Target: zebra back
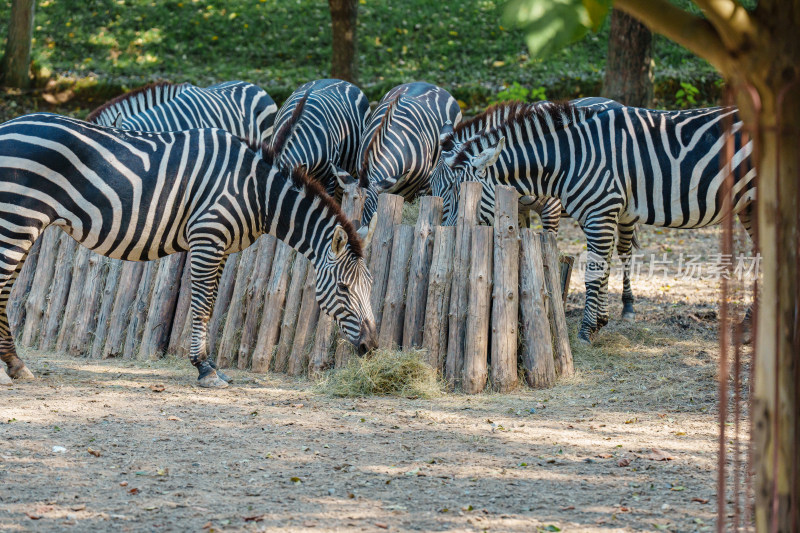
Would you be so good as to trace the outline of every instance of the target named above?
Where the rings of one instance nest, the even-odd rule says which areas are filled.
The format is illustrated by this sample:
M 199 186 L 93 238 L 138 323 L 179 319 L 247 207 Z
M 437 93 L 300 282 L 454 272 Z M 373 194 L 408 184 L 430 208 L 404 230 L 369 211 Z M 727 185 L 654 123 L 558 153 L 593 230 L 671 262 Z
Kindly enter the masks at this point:
M 86 120 L 99 125 L 112 127 L 120 121 L 168 102 L 184 91 L 193 86 L 187 83 L 156 82 L 130 91 L 109 101 L 95 109 L 87 116 Z

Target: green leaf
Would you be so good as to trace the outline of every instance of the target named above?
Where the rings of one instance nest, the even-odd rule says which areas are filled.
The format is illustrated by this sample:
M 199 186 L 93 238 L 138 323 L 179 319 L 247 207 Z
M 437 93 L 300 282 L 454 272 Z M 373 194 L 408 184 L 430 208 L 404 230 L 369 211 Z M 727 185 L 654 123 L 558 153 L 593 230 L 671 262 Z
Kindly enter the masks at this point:
M 583 4 L 588 14 L 591 24 L 591 30 L 594 32 L 598 32 L 602 26 L 611 9 L 612 0 L 583 0 Z

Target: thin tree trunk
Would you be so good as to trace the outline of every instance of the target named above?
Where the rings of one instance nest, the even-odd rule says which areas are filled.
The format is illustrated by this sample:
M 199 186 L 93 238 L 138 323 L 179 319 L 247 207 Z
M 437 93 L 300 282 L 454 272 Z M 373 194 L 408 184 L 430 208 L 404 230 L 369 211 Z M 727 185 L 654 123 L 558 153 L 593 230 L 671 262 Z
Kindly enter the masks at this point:
M 7 314 L 12 331 L 16 332 L 25 321 L 26 311 L 25 303 L 29 295 L 35 274 L 42 244 L 42 239 L 40 236 L 35 242 L 28 254 L 24 264 L 14 284 L 8 299 L 7 310 Z
M 464 392 L 476 395 L 484 390 L 488 375 L 487 365 L 489 342 L 492 276 L 492 249 L 493 233 L 491 227 L 479 226 L 471 230 L 471 244 L 469 283 L 462 385 Z
M 289 278 L 296 251 L 284 242 L 278 242 L 276 249 L 273 267 L 265 297 L 264 312 L 262 317 L 255 349 L 252 356 L 252 372 L 268 372 L 278 339 Z
M 56 342 L 61 326 L 64 306 L 68 299 L 72 280 L 73 263 L 78 245 L 76 241 L 66 233 L 62 233 L 60 240 L 58 256 L 56 267 L 53 277 L 53 283 L 49 295 L 49 301 L 46 316 L 43 320 L 45 326 L 42 332 L 42 339 L 40 343 L 40 349 L 44 351 L 51 350 Z
M 76 319 L 82 306 L 84 297 L 83 289 L 89 264 L 89 256 L 94 253 L 85 247 L 79 246 L 75 255 L 72 272 L 72 279 L 68 297 L 64 309 L 63 317 L 56 342 L 56 351 L 61 352 L 66 352 L 69 350 L 72 334 L 76 326 Z
M 652 34 L 649 29 L 634 18 L 624 12 L 614 9 L 612 15 L 605 75 L 602 95 L 629 106 L 642 107 L 650 107 L 653 99 L 653 79 Z
M 101 305 L 97 315 L 97 323 L 92 344 L 91 357 L 97 359 L 101 358 L 112 319 L 112 313 L 124 261 L 111 259 L 108 263 L 108 270 L 103 288 Z
M 297 376 L 306 371 L 308 364 L 309 345 L 313 338 L 320 311 L 316 299 L 315 291 L 316 281 L 316 273 L 314 267 L 309 263 L 306 276 L 301 304 L 291 353 L 289 359 L 287 373 L 292 376 Z M 300 256 L 299 260 L 309 261 L 304 257 Z
M 187 319 L 191 313 L 191 271 L 190 256 L 191 252 L 186 252 L 184 262 L 183 272 L 181 277 L 179 293 L 172 322 L 170 337 L 167 349 L 167 352 L 171 354 L 178 354 L 183 339 L 182 335 Z
M 395 225 L 386 293 L 383 304 L 382 321 L 379 336 L 379 345 L 384 348 L 394 349 L 399 348 L 402 341 L 405 305 L 405 290 L 407 285 L 408 267 L 415 234 L 414 229 L 410 225 Z
M 179 253 L 162 258 L 159 262 L 147 316 L 143 331 L 139 355 L 145 358 L 155 359 L 160 357 L 166 352 L 174 318 L 175 307 L 177 302 L 186 253 Z
M 225 368 L 234 364 L 238 355 L 241 337 L 241 330 L 247 305 L 246 297 L 250 278 L 253 272 L 253 268 L 258 252 L 258 246 L 252 245 L 241 252 L 241 258 L 237 271 L 230 305 L 223 329 L 216 363 L 221 368 Z
M 297 256 L 292 271 L 291 282 L 287 294 L 278 347 L 276 351 L 275 364 L 275 372 L 284 372 L 288 371 L 289 360 L 295 336 L 303 294 L 302 293 L 310 263 L 304 256 Z
M 533 388 L 551 388 L 555 381 L 555 370 L 552 346 L 552 340 L 548 316 L 549 296 L 546 292 L 540 238 L 532 229 L 521 229 L 519 273 L 520 277 L 520 334 L 522 338 L 521 356 L 525 373 L 526 382 Z
M 496 187 L 495 220 L 494 229 L 493 280 L 494 288 L 492 303 L 491 371 L 493 388 L 499 392 L 507 392 L 517 387 L 517 349 L 519 313 L 519 254 L 518 193 L 514 188 L 500 185 Z M 473 248 L 473 254 L 478 251 Z
M 388 279 L 394 226 L 401 223 L 404 200 L 402 196 L 382 193 L 379 197 L 377 210 L 374 216 L 378 219 L 370 246 L 371 250 L 369 269 L 373 277 L 373 283 L 371 301 L 377 331 L 380 331 L 384 299 Z
M 38 346 L 41 334 L 41 329 L 47 308 L 48 302 L 47 297 L 50 291 L 58 257 L 60 236 L 64 234 L 58 227 L 51 227 L 46 229 L 44 233 L 39 239 L 42 243 L 38 262 L 29 296 L 25 304 L 26 308 L 26 317 L 20 343 L 25 346 L 32 347 Z
M 34 22 L 35 0 L 12 0 L 8 38 L 1 66 L 5 86 L 26 89 L 30 86 L 31 81 L 29 73 L 31 60 L 31 51 Z
M 147 318 L 153 285 L 158 268 L 159 261 L 148 261 L 145 267 L 140 280 L 136 294 L 136 297 L 131 306 L 130 320 L 128 324 L 123 351 L 123 357 L 127 359 L 137 358 L 142 334 Z
M 357 23 L 358 0 L 329 0 L 332 24 L 332 62 L 331 77 L 345 80 L 353 83 L 357 83 L 357 70 L 356 57 L 357 39 L 356 35 Z
M 84 297 L 75 319 L 75 327 L 70 339 L 68 348 L 71 355 L 89 355 L 94 332 L 97 324 L 97 312 L 101 304 L 107 269 L 108 258 L 99 255 L 92 252 L 88 257 L 87 271 L 82 292 Z
M 217 297 L 212 312 L 211 317 L 208 322 L 208 354 L 211 359 L 216 359 L 218 341 L 220 330 L 228 311 L 232 295 L 239 261 L 241 253 L 237 252 L 229 255 L 220 279 Z
M 448 227 L 438 226 L 435 230 L 427 298 L 423 339 L 423 347 L 428 351 L 428 363 L 442 373 L 447 350 L 448 330 L 448 314 L 449 310 L 453 267 L 453 254 L 456 231 L 455 227 Z
M 143 262 L 124 262 L 122 266 L 118 285 L 109 322 L 108 331 L 102 352 L 102 358 L 119 357 L 123 355 L 128 325 L 132 315 L 131 307 L 136 297 L 139 285 L 147 263 Z
M 555 358 L 557 375 L 568 377 L 574 375 L 573 359 L 569 339 L 568 329 L 561 294 L 559 255 L 555 235 L 544 231 L 540 236 L 542 246 L 544 270 L 546 287 L 549 297 L 549 305 L 548 310 L 550 318 L 551 330 L 555 347 Z
M 246 369 L 251 363 L 252 353 L 258 338 L 259 327 L 261 323 L 262 311 L 266 296 L 266 290 L 274 264 L 275 251 L 278 240 L 270 235 L 264 235 L 258 240 L 258 254 L 251 275 L 248 280 L 248 285 L 246 297 L 247 302 L 238 351 L 238 359 L 237 364 L 239 369 Z

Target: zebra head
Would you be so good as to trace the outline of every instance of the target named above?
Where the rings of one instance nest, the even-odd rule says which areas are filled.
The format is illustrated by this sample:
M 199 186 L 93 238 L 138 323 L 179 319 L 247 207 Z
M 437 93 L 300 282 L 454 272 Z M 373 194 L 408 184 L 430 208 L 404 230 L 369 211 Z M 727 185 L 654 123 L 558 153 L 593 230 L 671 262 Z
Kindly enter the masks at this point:
M 460 175 L 464 173 L 457 171 L 445 163 L 445 159 L 451 159 L 460 148 L 461 144 L 457 143 L 453 134 L 453 126 L 449 122 L 441 128 L 439 142 L 441 154 L 431 175 L 431 183 L 432 195 L 443 198 L 443 225 L 454 225 L 457 214 L 457 203 L 460 186 Z
M 342 225 L 336 225 L 333 231 L 330 246 L 323 260 L 317 265 L 316 286 L 316 296 L 321 309 L 334 318 L 343 334 L 357 347 L 359 354 L 363 355 L 377 346 L 377 331 L 370 301 L 373 279 L 365 263 L 361 250 L 369 244 L 375 227 L 374 221 L 369 228 L 365 227 L 356 233 L 352 231 L 352 226 L 346 230 Z

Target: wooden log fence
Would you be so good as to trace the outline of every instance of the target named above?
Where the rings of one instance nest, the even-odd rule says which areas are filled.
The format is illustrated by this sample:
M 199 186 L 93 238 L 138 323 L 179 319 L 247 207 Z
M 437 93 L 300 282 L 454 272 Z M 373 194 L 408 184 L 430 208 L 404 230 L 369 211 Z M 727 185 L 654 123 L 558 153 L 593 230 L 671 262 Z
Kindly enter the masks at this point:
M 535 388 L 551 387 L 557 376 L 571 376 L 574 372 L 564 312 L 564 283 L 568 283 L 573 258 L 560 256 L 553 236 L 519 228 L 517 193 L 509 187 L 498 187 L 494 229 L 477 225 L 481 184 L 463 183 L 456 227 L 441 227 L 442 199 L 422 197 L 416 225 L 402 225 L 403 198 L 385 193 L 379 197 L 375 233 L 364 256 L 374 280 L 371 298 L 381 348 L 422 348 L 451 388 L 477 394 L 488 387 L 504 393 L 519 385 L 518 371 L 523 372 L 524 382 Z M 20 345 L 44 351 L 55 350 L 96 358 L 156 358 L 168 354 L 186 357 L 192 331 L 190 254 L 177 254 L 152 262 L 138 263 L 113 260 L 94 255 L 57 228 L 47 229 L 32 255 L 32 265 L 22 271 L 9 303 Z M 218 299 L 209 319 L 209 349 L 222 368 L 316 376 L 330 368 L 344 366 L 355 352 L 349 342 L 340 337 L 334 321 L 320 310 L 316 300 L 316 273 L 308 259 L 272 237 L 266 235 L 248 249 L 229 257 L 221 276 Z M 351 219 L 359 220 L 364 198 L 355 184 L 344 190 L 343 208 Z

